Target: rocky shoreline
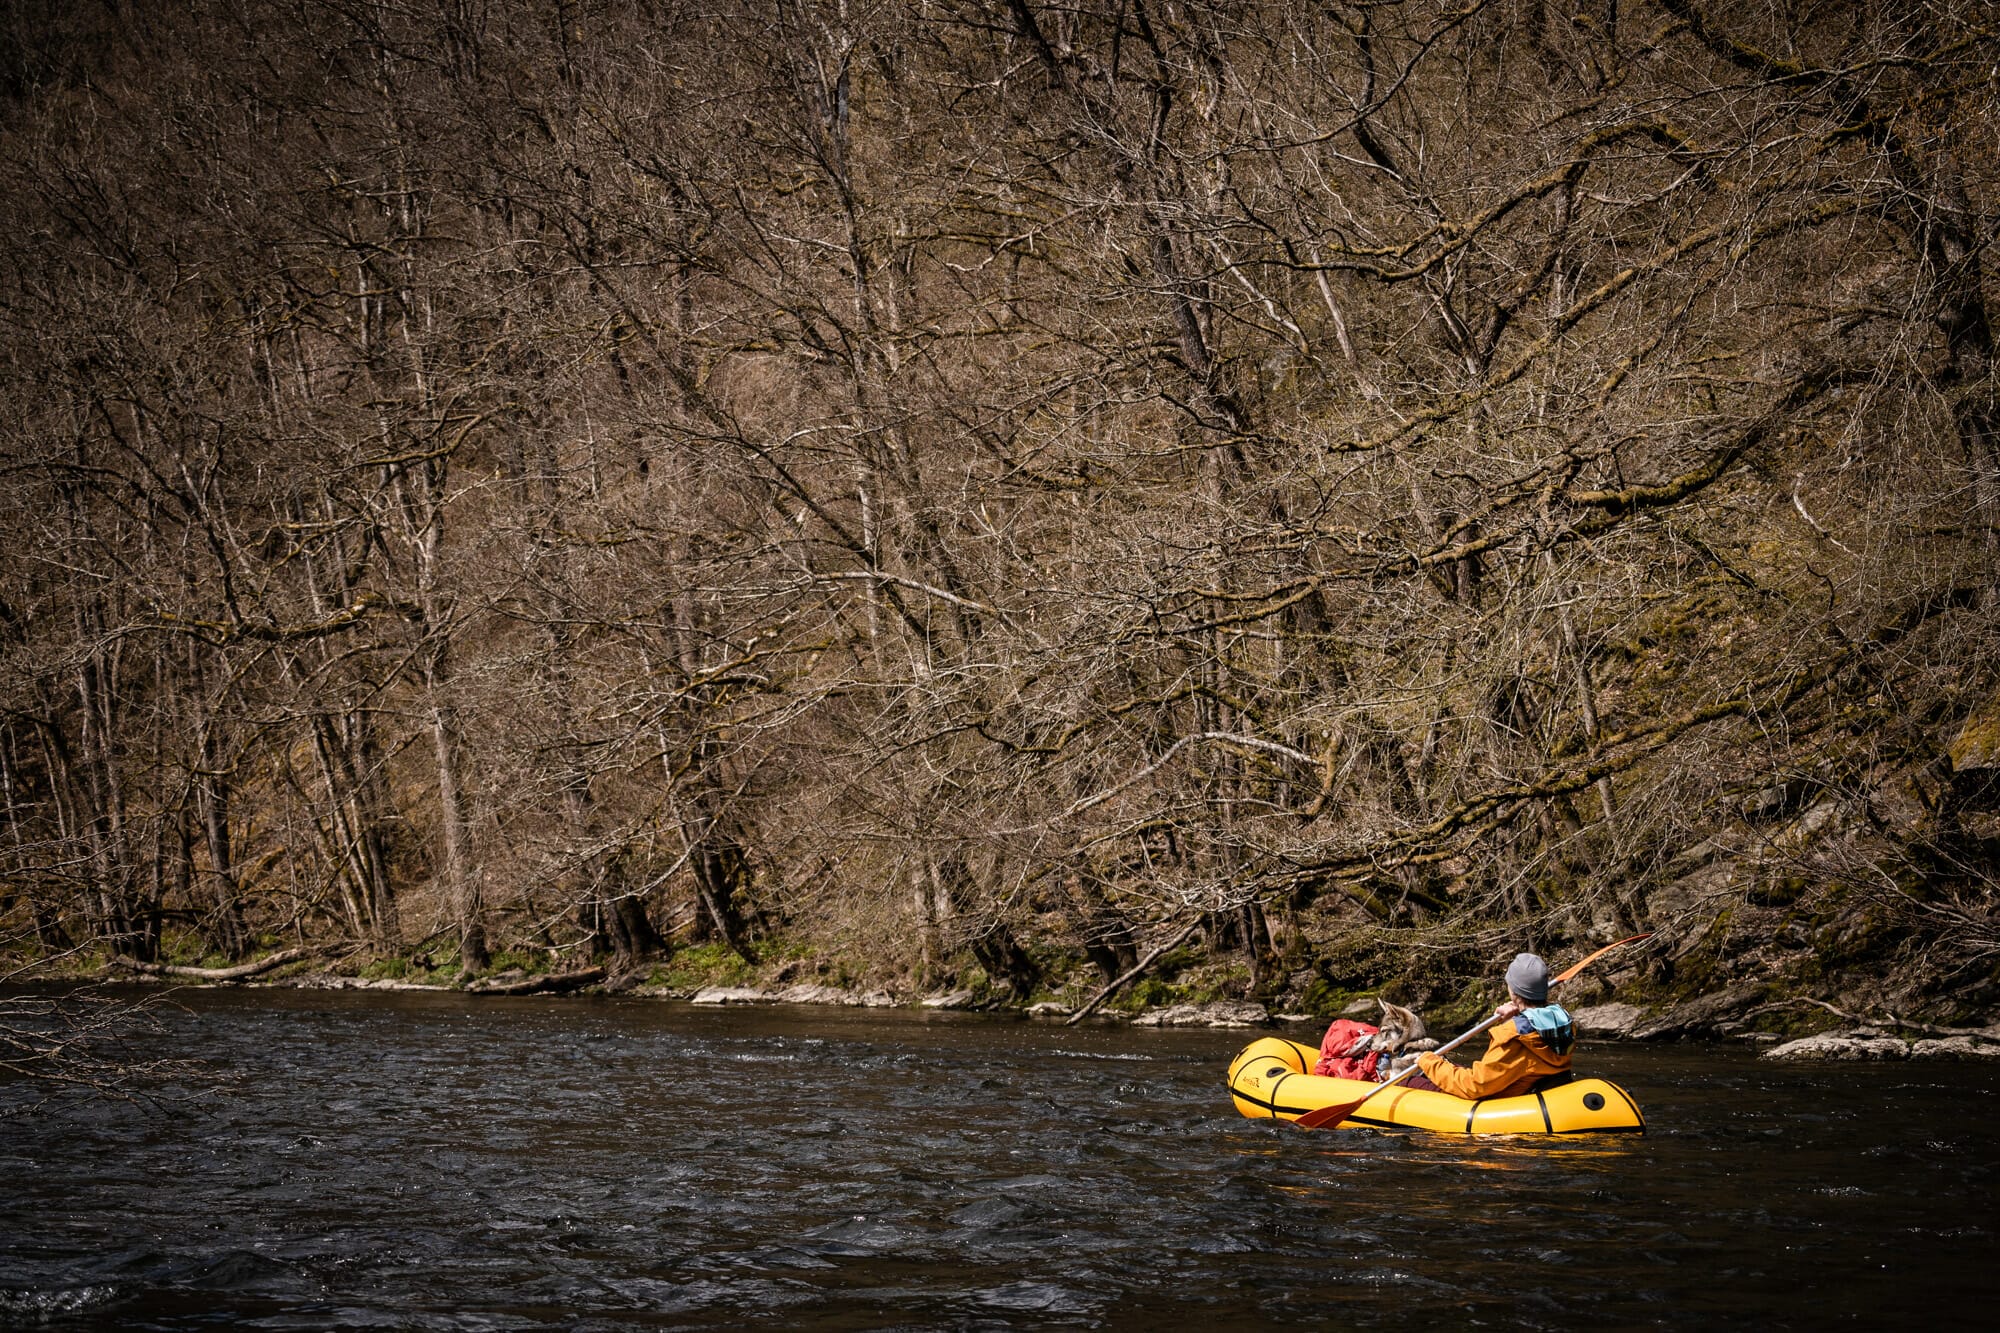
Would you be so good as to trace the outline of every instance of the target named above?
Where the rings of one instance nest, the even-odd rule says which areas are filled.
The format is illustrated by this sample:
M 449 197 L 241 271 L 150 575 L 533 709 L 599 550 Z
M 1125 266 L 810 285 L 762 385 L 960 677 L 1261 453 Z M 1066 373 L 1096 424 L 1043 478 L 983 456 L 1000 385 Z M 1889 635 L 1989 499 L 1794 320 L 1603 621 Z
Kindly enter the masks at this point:
M 1655 1008 L 1620 1002 L 1578 1006 L 1572 1012 L 1581 1030 L 1591 1037 L 1626 1041 L 1731 1040 L 1763 1045 L 1762 1058 L 1785 1061 L 1967 1060 L 2000 1058 L 2000 1024 L 1947 1028 L 1886 1017 L 1869 1021 L 1816 1001 L 1793 1001 L 1757 1006 L 1755 993 L 1731 987 L 1692 1000 Z M 558 974 L 529 978 L 496 977 L 470 988 L 395 979 L 373 979 L 325 973 L 309 973 L 280 979 L 196 984 L 238 984 L 300 989 L 410 991 L 509 996 L 574 994 L 586 990 L 711 1006 L 753 1004 L 796 1004 L 847 1007 L 1012 1012 L 1031 1020 L 1068 1022 L 1076 1013 L 1069 1005 L 1045 1001 L 1023 1009 L 995 1010 L 970 989 L 903 999 L 882 988 L 859 991 L 808 982 L 765 989 L 747 986 L 604 988 L 602 975 Z M 1264 1028 L 1275 1026 L 1315 1027 L 1324 1021 L 1308 1014 L 1275 1012 L 1257 1001 L 1228 1000 L 1152 1008 L 1134 1015 L 1096 1014 L 1093 1021 L 1144 1027 Z M 1758 1013 L 1787 1005 L 1819 1008 L 1837 1022 L 1826 1030 L 1793 1039 L 1751 1029 L 1748 1021 Z M 1355 1000 L 1347 1012 L 1364 1016 L 1375 1012 L 1374 999 Z

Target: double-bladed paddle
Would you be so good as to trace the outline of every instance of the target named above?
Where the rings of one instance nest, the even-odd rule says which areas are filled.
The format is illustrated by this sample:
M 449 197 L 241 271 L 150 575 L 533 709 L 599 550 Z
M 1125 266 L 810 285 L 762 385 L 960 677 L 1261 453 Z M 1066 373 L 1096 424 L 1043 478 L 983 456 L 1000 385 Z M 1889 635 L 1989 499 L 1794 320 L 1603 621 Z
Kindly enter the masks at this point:
M 1398 1074 L 1378 1085 L 1361 1098 L 1353 1102 L 1322 1107 L 1299 1116 L 1293 1123 L 1302 1128 L 1315 1129 L 1341 1123 L 1377 1094 L 1396 1084 L 1418 1067 L 1413 1063 Z M 1651 931 L 1623 939 L 1597 950 L 1551 980 L 1551 991 L 1575 977 L 1598 958 L 1623 946 L 1651 937 Z M 1497 1013 L 1435 1050 L 1441 1056 L 1501 1021 Z

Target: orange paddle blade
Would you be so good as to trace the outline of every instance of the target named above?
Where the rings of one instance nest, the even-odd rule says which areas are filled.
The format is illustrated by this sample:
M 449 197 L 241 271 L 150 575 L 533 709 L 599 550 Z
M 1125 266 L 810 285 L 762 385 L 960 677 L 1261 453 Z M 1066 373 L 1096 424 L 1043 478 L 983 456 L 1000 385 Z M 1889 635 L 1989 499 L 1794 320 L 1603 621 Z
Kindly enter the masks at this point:
M 1644 932 L 1612 943 L 1589 955 L 1553 979 L 1552 985 L 1566 982 L 1576 976 L 1590 964 L 1605 954 L 1629 944 L 1650 938 L 1653 932 Z

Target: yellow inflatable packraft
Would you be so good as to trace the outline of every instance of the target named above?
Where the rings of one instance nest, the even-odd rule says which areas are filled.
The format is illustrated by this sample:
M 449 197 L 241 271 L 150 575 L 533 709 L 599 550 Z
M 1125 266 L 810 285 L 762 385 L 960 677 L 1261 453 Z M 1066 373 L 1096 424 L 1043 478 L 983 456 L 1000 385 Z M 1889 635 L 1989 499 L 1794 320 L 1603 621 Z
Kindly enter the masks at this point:
M 1571 1134 L 1644 1131 L 1644 1120 L 1634 1101 L 1617 1085 L 1597 1078 L 1577 1078 L 1521 1095 L 1469 1101 L 1439 1092 L 1392 1086 L 1383 1089 L 1338 1126 L 1417 1129 L 1445 1133 L 1478 1135 Z M 1252 1042 L 1231 1063 L 1228 1082 L 1236 1108 L 1247 1118 L 1291 1120 L 1320 1108 L 1357 1101 L 1379 1085 L 1311 1074 L 1319 1050 L 1284 1038 L 1266 1037 Z

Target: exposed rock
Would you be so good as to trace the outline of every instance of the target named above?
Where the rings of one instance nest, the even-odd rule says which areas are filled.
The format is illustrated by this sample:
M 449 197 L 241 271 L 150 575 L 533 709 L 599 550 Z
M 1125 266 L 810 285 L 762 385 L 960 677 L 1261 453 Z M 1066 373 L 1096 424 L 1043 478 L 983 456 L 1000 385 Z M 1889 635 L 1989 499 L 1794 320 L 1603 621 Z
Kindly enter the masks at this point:
M 1948 746 L 1947 751 L 1954 773 L 1962 774 L 2000 769 L 2000 691 L 1969 714 Z
M 1580 1029 L 1593 1034 L 1620 1037 L 1631 1036 L 1644 1018 L 1644 1011 L 1635 1005 L 1621 1002 L 1611 1002 L 1582 1008 L 1572 1011 L 1572 1018 Z
M 1786 780 L 1761 789 L 1741 803 L 1738 810 L 1746 820 L 1765 822 L 1790 814 L 1798 809 L 1817 787 L 1810 778 L 1795 776 Z
M 857 997 L 854 1003 L 862 1007 L 879 1008 L 896 1006 L 897 1000 L 888 991 L 879 989 L 866 992 Z
M 1849 822 L 1843 803 L 1835 800 L 1824 800 L 1814 804 L 1773 835 L 1772 842 L 1775 847 L 1787 851 L 1798 851 L 1813 845 L 1831 831 L 1839 823 Z
M 1027 1015 L 1032 1018 L 1065 1018 L 1073 1011 L 1069 1006 L 1053 1001 L 1043 1001 L 1030 1006 L 1027 1011 Z
M 1726 839 L 1715 835 L 1682 851 L 1662 873 L 1662 882 L 1648 892 L 1646 899 L 1648 913 L 1656 919 L 1670 919 L 1700 911 L 1703 904 L 1714 901 L 1718 896 L 1731 896 L 1738 854 Z
M 1910 1044 L 1894 1037 L 1857 1035 L 1850 1033 L 1824 1033 L 1784 1043 L 1761 1053 L 1763 1058 L 1790 1061 L 1876 1061 L 1909 1059 L 1912 1053 Z
M 1922 1039 L 1910 1043 L 1910 1056 L 1914 1059 L 1937 1059 L 1954 1060 L 1977 1059 L 2000 1059 L 2000 1041 L 1973 1035 L 1961 1035 L 1943 1038 Z
M 1886 1015 L 1878 1022 L 1856 1021 L 1860 1016 L 1842 1011 L 1822 1002 L 1813 1002 L 1849 1020 L 1850 1026 L 1784 1043 L 1764 1052 L 1766 1058 L 1789 1060 L 1852 1060 L 1907 1059 L 1959 1060 L 2000 1058 L 2000 1024 L 1977 1027 L 1941 1027 Z
M 696 992 L 690 1001 L 695 1004 L 725 1004 L 769 1001 L 772 997 L 762 990 L 748 987 L 707 987 Z
M 768 998 L 781 1003 L 853 1006 L 861 1003 L 861 997 L 853 992 L 817 983 L 795 983 L 773 993 Z
M 1643 1040 L 1690 1035 L 1704 1035 L 1714 1033 L 1736 1020 L 1764 994 L 1767 988 L 1763 982 L 1745 981 L 1677 1006 L 1660 1015 L 1641 1021 L 1626 1035 Z
M 1248 1001 L 1221 1001 L 1202 1005 L 1178 1005 L 1144 1014 L 1134 1020 L 1134 1026 L 1163 1026 L 1248 1027 L 1264 1026 L 1270 1019 L 1264 1004 Z
M 975 1003 L 975 992 L 969 989 L 959 989 L 948 993 L 927 997 L 921 1001 L 921 1007 L 928 1009 L 947 1009 L 956 1010 L 973 1008 Z

